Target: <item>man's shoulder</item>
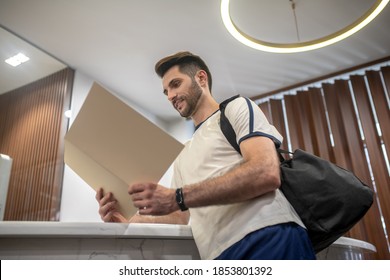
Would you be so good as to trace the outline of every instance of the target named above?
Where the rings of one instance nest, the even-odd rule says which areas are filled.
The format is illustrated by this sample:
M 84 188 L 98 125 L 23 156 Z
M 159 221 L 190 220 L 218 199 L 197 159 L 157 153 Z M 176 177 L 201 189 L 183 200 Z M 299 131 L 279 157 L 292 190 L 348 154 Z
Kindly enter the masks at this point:
M 241 112 L 246 112 L 249 110 L 253 110 L 253 107 L 256 107 L 254 102 L 248 98 L 240 96 L 239 96 L 226 103 L 225 108 L 225 114 L 229 119 L 229 117 L 233 117 Z
M 244 102 L 246 99 L 246 98 L 239 95 L 235 95 L 231 97 L 227 99 L 226 99 L 220 103 L 220 108 L 223 107 L 221 108 L 225 107 L 225 109 L 228 105 L 237 104 Z

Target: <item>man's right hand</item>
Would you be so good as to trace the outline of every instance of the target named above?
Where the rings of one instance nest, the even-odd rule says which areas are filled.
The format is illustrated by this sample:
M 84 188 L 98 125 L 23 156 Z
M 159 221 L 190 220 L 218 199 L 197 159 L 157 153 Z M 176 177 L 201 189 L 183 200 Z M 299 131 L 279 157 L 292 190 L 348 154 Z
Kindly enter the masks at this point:
M 98 211 L 101 218 L 104 222 L 113 222 L 128 223 L 128 222 L 125 217 L 124 218 L 117 209 L 117 202 L 113 196 L 114 195 L 110 192 L 104 194 L 103 189 L 99 188 L 96 193 L 95 197 L 99 204 L 99 211 Z

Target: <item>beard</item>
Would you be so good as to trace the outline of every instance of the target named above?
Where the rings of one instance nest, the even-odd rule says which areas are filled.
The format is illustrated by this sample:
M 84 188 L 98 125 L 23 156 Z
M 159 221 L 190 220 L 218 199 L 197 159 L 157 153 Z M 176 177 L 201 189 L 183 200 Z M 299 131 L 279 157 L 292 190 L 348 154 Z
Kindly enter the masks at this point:
M 192 116 L 195 111 L 197 107 L 198 102 L 202 94 L 202 90 L 200 86 L 197 84 L 195 80 L 192 80 L 192 83 L 187 95 L 181 97 L 181 101 L 186 101 L 186 106 L 182 112 L 178 110 L 181 116 L 188 119 Z

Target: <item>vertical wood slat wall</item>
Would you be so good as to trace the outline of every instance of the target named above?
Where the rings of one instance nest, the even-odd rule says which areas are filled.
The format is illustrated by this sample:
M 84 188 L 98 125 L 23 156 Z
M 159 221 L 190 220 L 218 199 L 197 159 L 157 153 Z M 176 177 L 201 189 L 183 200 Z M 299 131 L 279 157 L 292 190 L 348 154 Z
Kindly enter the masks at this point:
M 390 259 L 389 235 L 390 223 L 390 185 L 389 172 L 386 165 L 386 157 L 390 160 L 390 113 L 388 99 L 388 94 L 390 90 L 390 67 L 386 66 L 377 71 L 368 71 L 363 75 L 356 75 L 350 76 L 349 80 L 337 80 L 333 83 L 323 83 L 320 88 L 310 88 L 295 95 L 284 95 L 283 100 L 271 99 L 259 105 L 270 121 L 283 135 L 287 135 L 286 127 L 280 123 L 284 105 L 287 120 L 290 143 L 292 150 L 300 148 L 326 159 L 354 172 L 360 179 L 372 187 L 375 192 L 375 199 L 372 207 L 364 218 L 348 232 L 346 236 L 366 241 L 375 245 L 378 253 L 373 257 L 380 259 Z M 380 133 L 376 127 L 380 126 Z M 285 148 L 288 143 L 284 142 Z
M 7 93 L 0 95 L 0 153 L 9 155 L 13 160 L 6 205 L 4 220 L 41 221 L 59 220 L 59 214 L 64 164 L 63 160 L 63 140 L 66 132 L 68 120 L 64 116 L 64 112 L 69 108 L 74 74 L 72 69 L 67 68 L 30 84 Z

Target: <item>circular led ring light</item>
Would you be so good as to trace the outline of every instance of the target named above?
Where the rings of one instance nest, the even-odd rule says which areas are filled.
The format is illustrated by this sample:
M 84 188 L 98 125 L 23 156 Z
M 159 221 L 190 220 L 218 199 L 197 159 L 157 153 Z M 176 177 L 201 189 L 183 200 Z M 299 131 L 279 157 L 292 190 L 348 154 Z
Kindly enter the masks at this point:
M 390 0 L 377 0 L 368 11 L 353 23 L 338 31 L 329 35 L 317 39 L 304 42 L 285 44 L 268 42 L 256 39 L 243 32 L 235 25 L 230 16 L 229 6 L 231 0 L 221 0 L 221 14 L 224 25 L 232 36 L 242 43 L 252 48 L 263 51 L 278 53 L 292 53 L 308 51 L 324 47 L 333 44 L 350 36 L 360 30 L 370 22 L 383 10 Z

